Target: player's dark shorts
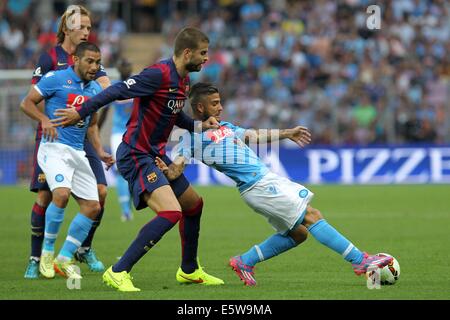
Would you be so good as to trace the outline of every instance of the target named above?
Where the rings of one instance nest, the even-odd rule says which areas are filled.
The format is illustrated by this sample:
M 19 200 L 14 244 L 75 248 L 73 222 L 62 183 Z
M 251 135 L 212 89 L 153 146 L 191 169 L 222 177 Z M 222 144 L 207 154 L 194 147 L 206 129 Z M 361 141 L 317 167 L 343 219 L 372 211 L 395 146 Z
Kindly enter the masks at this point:
M 37 154 L 40 143 L 40 140 L 36 140 L 35 149 L 33 155 L 33 170 L 32 177 L 30 185 L 30 191 L 34 192 L 38 192 L 40 190 L 50 190 L 46 181 L 45 175 L 39 165 L 37 161 Z M 89 162 L 97 181 L 97 184 L 107 185 L 106 179 L 100 158 L 98 156 L 93 147 L 89 141 L 85 140 L 85 147 L 84 149 Z
M 122 142 L 118 147 L 116 155 L 117 167 L 120 173 L 128 182 L 130 192 L 133 198 L 133 202 L 136 209 L 139 210 L 148 206 L 141 198 L 141 194 L 146 191 L 150 193 L 156 189 L 165 185 L 170 185 L 176 197 L 180 197 L 189 187 L 189 182 L 183 174 L 175 180 L 169 182 L 165 176 L 157 166 L 153 156 L 130 147 L 127 143 Z M 173 162 L 165 155 L 159 157 L 168 165 Z

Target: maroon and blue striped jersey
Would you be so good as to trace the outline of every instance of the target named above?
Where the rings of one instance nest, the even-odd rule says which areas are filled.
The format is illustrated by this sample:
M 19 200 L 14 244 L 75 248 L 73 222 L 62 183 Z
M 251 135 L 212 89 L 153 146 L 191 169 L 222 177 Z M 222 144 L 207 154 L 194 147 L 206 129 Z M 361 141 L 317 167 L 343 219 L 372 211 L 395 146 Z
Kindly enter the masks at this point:
M 174 125 L 194 132 L 194 120 L 185 114 L 182 110 L 188 95 L 190 83 L 189 76 L 181 78 L 172 59 L 161 61 L 146 68 L 140 73 L 131 77 L 124 81 L 114 84 L 84 103 L 82 108 L 78 112 L 82 118 L 97 111 L 97 110 L 113 101 L 134 98 L 132 111 L 127 124 L 127 129 L 123 136 L 123 141 L 136 150 L 154 155 L 164 155 L 167 142 Z
M 74 63 L 71 55 L 64 50 L 61 45 L 57 45 L 48 51 L 41 54 L 32 77 L 32 84 L 34 85 L 38 83 L 44 75 L 50 71 L 64 70 L 73 65 Z M 95 79 L 102 77 L 107 75 L 102 65 L 97 73 Z M 40 140 L 42 133 L 42 129 L 40 121 L 37 128 L 36 136 L 36 140 Z

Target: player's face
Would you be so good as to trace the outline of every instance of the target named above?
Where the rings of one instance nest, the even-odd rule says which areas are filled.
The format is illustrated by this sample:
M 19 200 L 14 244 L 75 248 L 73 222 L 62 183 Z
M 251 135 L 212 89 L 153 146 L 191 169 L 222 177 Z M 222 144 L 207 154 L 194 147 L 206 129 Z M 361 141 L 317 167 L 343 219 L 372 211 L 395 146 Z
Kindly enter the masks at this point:
M 205 64 L 208 60 L 208 43 L 202 42 L 201 42 L 198 48 L 194 50 L 191 50 L 187 49 L 188 51 L 186 55 L 187 60 L 186 65 L 186 70 L 189 72 L 197 72 L 201 70 L 204 63 Z
M 75 27 L 73 30 L 69 30 L 66 35 L 68 36 L 70 40 L 75 46 L 82 42 L 83 42 L 87 41 L 91 30 L 91 22 L 89 17 L 85 15 L 82 15 L 80 21 L 80 25 Z
M 221 117 L 221 113 L 223 110 L 219 93 L 214 93 L 212 94 L 207 96 L 207 101 L 206 105 L 203 110 L 203 119 L 205 120 L 212 116 L 213 117 L 215 117 L 217 121 L 220 121 Z
M 89 81 L 94 79 L 100 67 L 101 61 L 101 53 L 97 52 L 86 50 L 81 58 L 74 56 L 75 69 L 80 78 L 85 81 Z

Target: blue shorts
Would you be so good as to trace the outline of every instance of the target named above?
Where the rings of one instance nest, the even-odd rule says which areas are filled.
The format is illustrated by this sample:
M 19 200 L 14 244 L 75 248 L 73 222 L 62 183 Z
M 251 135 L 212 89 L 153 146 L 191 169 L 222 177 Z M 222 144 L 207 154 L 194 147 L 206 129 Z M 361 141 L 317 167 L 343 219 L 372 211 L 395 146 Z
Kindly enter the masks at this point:
M 146 191 L 150 193 L 156 189 L 165 185 L 170 185 L 176 197 L 180 197 L 189 187 L 189 182 L 183 174 L 175 180 L 169 182 L 165 176 L 156 165 L 154 156 L 150 154 L 142 152 L 132 148 L 127 144 L 123 142 L 118 147 L 116 155 L 117 167 L 120 173 L 128 183 L 130 192 L 133 198 L 133 202 L 136 209 L 140 210 L 147 207 L 147 203 L 141 199 L 142 193 Z M 168 165 L 173 162 L 165 155 L 159 157 Z
M 49 187 L 46 181 L 45 175 L 42 170 L 38 164 L 37 159 L 37 154 L 40 144 L 40 140 L 36 140 L 35 149 L 33 155 L 33 170 L 32 177 L 30 185 L 30 191 L 34 192 L 38 192 L 40 190 L 45 190 L 50 191 Z M 96 178 L 97 184 L 107 185 L 106 179 L 101 161 L 90 142 L 85 139 L 84 150 L 89 161 L 90 166 Z

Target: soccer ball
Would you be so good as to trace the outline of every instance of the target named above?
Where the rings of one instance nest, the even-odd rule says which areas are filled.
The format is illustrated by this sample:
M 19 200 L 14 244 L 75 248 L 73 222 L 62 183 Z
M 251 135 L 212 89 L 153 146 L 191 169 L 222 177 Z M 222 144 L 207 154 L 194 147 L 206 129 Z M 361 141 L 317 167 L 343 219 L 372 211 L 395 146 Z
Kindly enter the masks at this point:
M 400 266 L 397 260 L 392 255 L 385 253 L 379 253 L 376 255 L 381 256 L 389 256 L 393 257 L 393 258 L 392 262 L 387 265 L 380 270 L 380 284 L 383 285 L 391 285 L 395 284 L 398 280 L 400 275 Z

